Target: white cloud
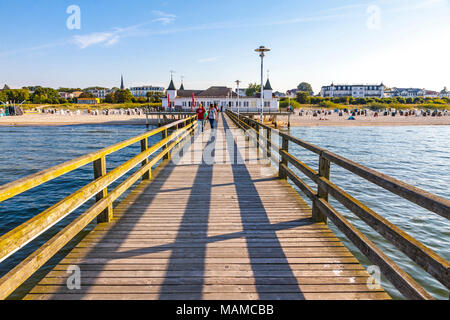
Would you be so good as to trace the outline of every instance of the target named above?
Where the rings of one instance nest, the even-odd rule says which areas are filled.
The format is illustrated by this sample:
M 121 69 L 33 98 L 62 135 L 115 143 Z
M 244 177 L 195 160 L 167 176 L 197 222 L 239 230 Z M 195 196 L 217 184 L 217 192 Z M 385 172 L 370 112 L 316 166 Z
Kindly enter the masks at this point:
M 155 10 L 151 12 L 157 17 L 159 17 L 152 21 L 162 23 L 163 25 L 167 25 L 174 22 L 176 20 L 177 16 L 173 14 L 166 13 L 162 11 L 159 11 Z
M 120 37 L 113 32 L 96 32 L 98 33 L 93 33 L 85 35 L 78 35 L 73 37 L 74 42 L 82 49 L 86 48 L 93 45 L 102 44 L 107 45 L 111 45 L 118 42 Z

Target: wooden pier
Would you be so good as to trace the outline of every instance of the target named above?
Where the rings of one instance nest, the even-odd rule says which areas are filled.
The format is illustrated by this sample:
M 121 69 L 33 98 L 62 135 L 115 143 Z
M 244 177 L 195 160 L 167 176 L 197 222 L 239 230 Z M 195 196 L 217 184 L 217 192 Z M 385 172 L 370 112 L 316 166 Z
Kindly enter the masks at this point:
M 228 112 L 219 116 L 217 130 L 200 133 L 194 117 L 189 116 L 153 131 L 10 184 L 0 187 L 0 202 L 91 162 L 94 163 L 95 181 L 19 227 L 0 237 L 0 261 L 22 247 L 94 195 L 97 202 L 35 252 L 0 279 L 0 298 L 6 298 L 94 219 L 99 223 L 41 280 L 26 294 L 25 299 L 250 299 L 391 299 L 381 287 L 369 286 L 371 276 L 326 224 L 328 218 L 372 261 L 407 299 L 432 299 L 430 295 L 334 209 L 328 204 L 328 197 L 333 196 L 390 241 L 443 284 L 449 287 L 449 263 L 334 185 L 329 181 L 330 163 L 336 163 L 378 185 L 387 184 L 385 188 L 449 219 L 449 201 L 430 194 L 375 172 L 288 135 L 278 132 L 249 118 Z M 142 153 L 110 172 L 106 172 L 105 156 L 140 141 Z M 302 146 L 320 155 L 320 171 L 316 172 L 289 154 L 289 142 Z M 107 189 L 112 182 L 136 166 L 141 168 L 112 191 Z M 318 184 L 317 193 L 296 175 L 294 168 L 298 169 Z M 141 182 L 113 209 L 113 202 L 142 177 Z M 69 287 L 74 268 L 80 271 L 80 288 Z M 313 202 L 312 209 L 287 180 L 298 186 Z M 148 146 L 148 137 L 162 133 L 162 140 L 154 146 Z M 282 155 L 279 165 L 275 168 L 272 161 L 276 151 Z M 276 133 L 280 135 L 282 143 L 279 147 L 271 138 Z

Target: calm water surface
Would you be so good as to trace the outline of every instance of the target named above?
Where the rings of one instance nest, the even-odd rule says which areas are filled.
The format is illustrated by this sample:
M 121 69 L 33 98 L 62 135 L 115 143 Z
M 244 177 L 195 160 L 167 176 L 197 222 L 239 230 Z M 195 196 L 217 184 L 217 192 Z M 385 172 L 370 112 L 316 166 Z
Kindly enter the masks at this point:
M 450 173 L 450 126 L 417 126 L 413 127 L 342 127 L 293 128 L 291 134 L 403 181 L 449 199 Z M 144 126 L 87 126 L 46 127 L 0 127 L 0 185 L 19 179 L 52 166 L 132 137 L 147 131 Z M 410 203 L 332 164 L 331 175 L 332 181 L 358 199 L 445 258 L 450 261 L 450 224 L 448 220 Z M 16 227 L 91 181 L 93 177 L 92 164 L 86 166 L 0 204 L 0 235 Z M 437 298 L 448 299 L 448 290 L 407 258 L 347 210 L 331 199 L 332 204 L 385 252 Z M 76 216 L 93 204 L 91 200 L 38 239 L 0 264 L 0 276 L 41 245 Z M 108 170 L 118 166 L 140 152 L 138 144 L 107 157 Z M 45 273 L 68 252 L 71 244 L 41 269 L 36 276 L 18 290 L 15 297 L 20 297 L 34 281 Z M 316 170 L 318 161 L 317 156 L 305 150 L 291 147 L 290 152 Z M 372 265 L 342 236 L 344 242 L 365 266 Z M 383 285 L 396 299 L 401 297 L 386 280 L 382 279 Z M 158 141 L 161 136 L 154 136 L 149 143 Z M 330 222 L 330 227 L 339 235 L 338 231 Z M 114 185 L 123 181 L 124 177 Z M 86 233 L 92 225 L 86 228 Z

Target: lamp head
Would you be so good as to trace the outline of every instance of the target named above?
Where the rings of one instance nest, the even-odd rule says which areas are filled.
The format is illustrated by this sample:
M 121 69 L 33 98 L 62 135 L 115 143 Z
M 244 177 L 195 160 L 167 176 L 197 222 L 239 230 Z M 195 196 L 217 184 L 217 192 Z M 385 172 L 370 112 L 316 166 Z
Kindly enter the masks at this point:
M 268 52 L 272 50 L 268 48 L 267 48 L 264 46 L 260 46 L 259 48 L 255 49 L 255 52 L 259 52 L 260 53 L 260 57 L 264 57 L 265 56 L 265 52 Z

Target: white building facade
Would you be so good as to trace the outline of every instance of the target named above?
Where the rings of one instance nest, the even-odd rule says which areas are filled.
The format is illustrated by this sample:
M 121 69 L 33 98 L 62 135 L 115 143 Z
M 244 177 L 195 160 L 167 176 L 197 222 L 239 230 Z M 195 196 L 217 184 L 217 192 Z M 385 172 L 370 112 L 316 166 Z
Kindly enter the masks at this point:
M 111 93 L 115 91 L 107 89 L 106 89 L 91 89 L 86 91 L 92 94 L 97 98 L 101 99 L 105 99 L 106 96 Z
M 332 84 L 329 86 L 323 86 L 320 93 L 321 97 L 332 97 L 330 98 L 339 97 L 343 97 L 366 98 L 370 97 L 383 98 L 385 95 L 385 88 L 384 84 L 376 85 L 338 85 Z
M 228 109 L 233 111 L 252 112 L 257 112 L 261 110 L 261 102 L 260 95 L 252 97 L 240 96 L 230 88 L 218 86 L 213 86 L 206 90 L 176 90 L 172 80 L 166 92 L 166 97 L 162 99 L 162 105 L 165 110 L 169 110 L 169 98 L 170 100 L 170 108 L 180 109 L 186 111 L 190 111 L 196 108 L 201 104 L 206 108 L 213 104 L 217 105 L 219 108 Z M 277 112 L 279 109 L 279 100 L 273 96 L 273 92 L 269 80 L 268 80 L 264 89 L 263 99 L 264 101 L 264 112 Z
M 163 94 L 165 90 L 166 89 L 162 87 L 148 86 L 142 86 L 140 87 L 132 87 L 130 88 L 131 94 L 135 97 L 147 97 L 147 93 L 149 93 L 153 94 L 158 93 Z

